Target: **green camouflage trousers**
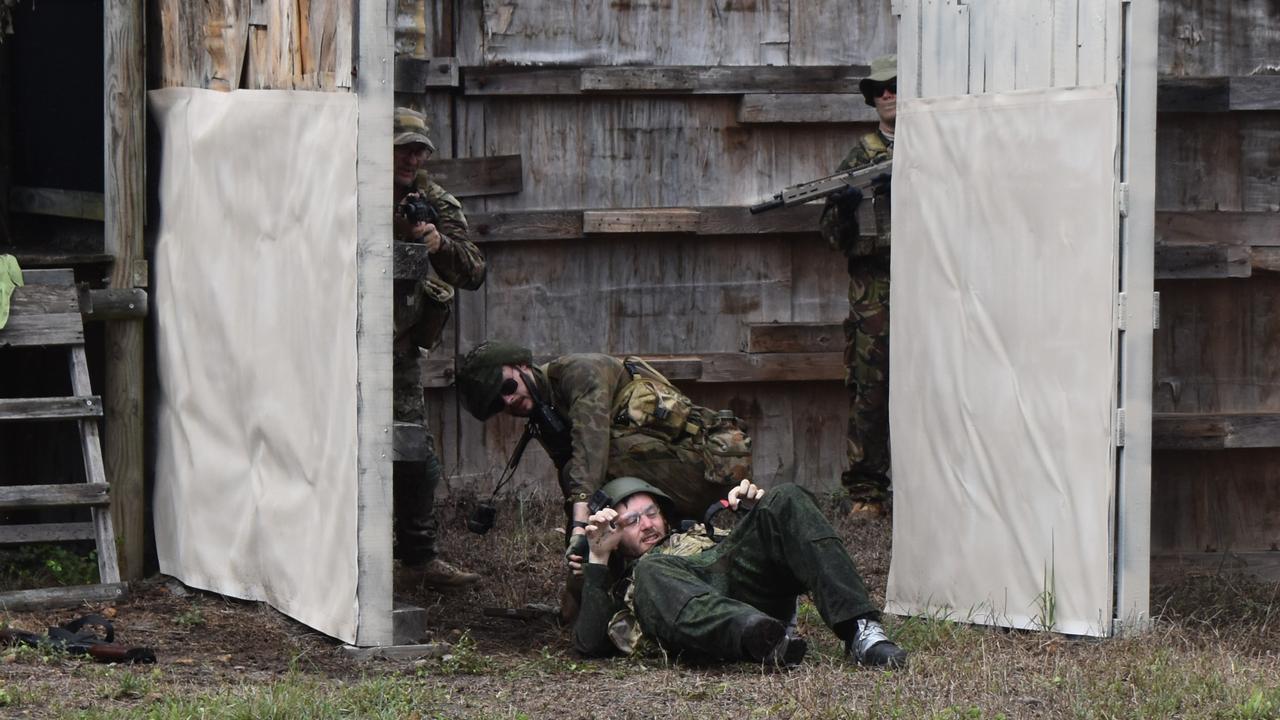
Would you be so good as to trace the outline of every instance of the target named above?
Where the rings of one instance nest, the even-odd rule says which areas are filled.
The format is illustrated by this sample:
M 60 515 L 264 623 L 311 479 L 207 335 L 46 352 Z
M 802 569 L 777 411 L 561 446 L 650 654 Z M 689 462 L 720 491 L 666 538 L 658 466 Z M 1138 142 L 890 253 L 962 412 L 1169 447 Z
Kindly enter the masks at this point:
M 701 659 L 741 660 L 741 635 L 747 621 L 763 613 L 787 624 L 795 613 L 797 596 L 808 593 L 827 626 L 832 628 L 876 612 L 862 580 L 841 539 L 814 502 L 812 494 L 798 486 L 786 484 L 766 492 L 761 502 L 742 519 L 727 539 L 713 548 L 689 557 L 651 553 L 641 558 L 635 568 L 635 611 L 643 632 L 671 652 L 682 652 Z
M 848 451 L 849 469 L 842 475 L 842 484 L 854 501 L 884 502 L 890 499 L 889 376 L 889 296 L 890 284 L 888 258 L 870 257 L 851 260 L 850 266 L 849 315 L 843 324 L 846 340 L 844 359 L 846 370 L 845 382 L 850 401 L 848 428 Z
M 426 460 L 419 462 L 394 462 L 393 467 L 393 488 L 395 527 L 395 556 L 409 564 L 423 564 L 435 558 L 438 525 L 434 515 L 434 496 L 442 476 L 441 466 L 436 453 L 434 439 L 427 422 L 421 377 L 421 353 L 416 347 L 405 350 L 398 349 L 393 352 L 393 416 L 395 421 L 421 424 L 425 436 Z

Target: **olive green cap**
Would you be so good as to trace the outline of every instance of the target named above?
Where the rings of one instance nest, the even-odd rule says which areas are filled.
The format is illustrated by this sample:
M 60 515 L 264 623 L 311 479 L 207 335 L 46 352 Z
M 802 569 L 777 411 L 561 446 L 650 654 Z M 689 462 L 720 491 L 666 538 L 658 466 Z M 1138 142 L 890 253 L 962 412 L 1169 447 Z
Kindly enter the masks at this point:
M 433 154 L 436 149 L 434 144 L 428 136 L 429 129 L 424 114 L 418 111 L 405 107 L 396 107 L 394 114 L 393 144 L 397 146 L 414 143 L 424 144 Z
M 874 97 L 878 96 L 883 85 L 897 77 L 896 55 L 886 55 L 873 60 L 871 64 L 871 71 L 869 75 L 860 81 L 859 86 L 860 91 L 864 96 L 868 105 L 874 106 Z
M 610 498 L 611 505 L 616 505 L 631 496 L 638 493 L 647 493 L 654 497 L 663 511 L 669 514 L 673 503 L 672 499 L 666 493 L 640 478 L 629 476 L 623 476 L 614 479 L 605 484 L 600 490 Z
M 483 422 L 502 411 L 502 406 L 499 402 L 499 393 L 503 378 L 503 367 L 507 365 L 528 365 L 532 363 L 532 353 L 530 349 L 515 344 L 497 340 L 489 340 L 475 347 L 457 362 L 455 383 L 462 403 L 468 412 Z

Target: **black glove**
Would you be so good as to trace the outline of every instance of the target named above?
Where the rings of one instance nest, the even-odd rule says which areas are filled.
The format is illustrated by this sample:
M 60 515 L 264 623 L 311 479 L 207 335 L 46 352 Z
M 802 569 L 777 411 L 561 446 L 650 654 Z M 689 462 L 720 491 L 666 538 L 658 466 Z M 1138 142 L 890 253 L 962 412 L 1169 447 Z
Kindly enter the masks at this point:
M 863 193 L 858 187 L 848 186 L 830 195 L 831 199 L 840 214 L 846 217 L 854 217 L 859 206 L 863 199 Z
M 570 560 L 570 557 L 575 555 L 581 557 L 583 562 L 586 562 L 589 556 L 589 543 L 585 534 L 571 535 L 565 554 L 566 563 Z
M 882 173 L 871 179 L 870 183 L 873 189 L 873 193 L 877 196 L 886 196 L 890 194 L 891 184 L 891 175 L 886 173 Z

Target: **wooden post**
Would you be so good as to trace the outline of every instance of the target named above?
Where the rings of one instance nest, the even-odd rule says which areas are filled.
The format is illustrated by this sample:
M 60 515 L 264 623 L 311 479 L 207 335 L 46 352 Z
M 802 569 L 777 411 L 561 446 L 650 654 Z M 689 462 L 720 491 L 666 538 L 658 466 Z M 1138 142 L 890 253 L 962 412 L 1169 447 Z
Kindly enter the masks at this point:
M 357 646 L 389 645 L 393 643 L 392 562 L 392 317 L 392 148 L 394 48 L 391 0 L 341 0 L 355 3 L 356 72 L 354 84 L 359 101 L 357 191 L 357 304 L 358 403 L 357 408 L 358 459 L 357 610 Z
M 143 3 L 139 0 L 112 0 L 104 5 L 104 102 L 105 136 L 104 191 L 105 249 L 114 259 L 109 280 L 110 288 L 125 289 L 147 285 L 143 241 L 145 142 L 144 105 L 145 99 Z M 143 320 L 112 321 L 105 326 L 106 349 L 104 455 L 120 552 L 121 576 L 128 581 L 141 578 L 144 570 L 145 492 L 143 477 Z

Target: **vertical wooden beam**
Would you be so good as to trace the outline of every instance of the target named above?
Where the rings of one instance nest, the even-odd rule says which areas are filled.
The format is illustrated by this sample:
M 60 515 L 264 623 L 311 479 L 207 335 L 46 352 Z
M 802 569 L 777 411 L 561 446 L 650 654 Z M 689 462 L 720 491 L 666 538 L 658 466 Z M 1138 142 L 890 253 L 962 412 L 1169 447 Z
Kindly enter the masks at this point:
M 145 42 L 142 0 L 111 0 L 104 4 L 104 67 L 105 167 L 104 188 L 105 250 L 115 258 L 108 284 L 112 288 L 132 288 L 146 285 L 143 233 L 144 211 L 145 122 L 144 117 L 145 87 L 144 68 Z M 125 580 L 140 579 L 144 573 L 145 493 L 143 478 L 143 320 L 110 321 L 105 328 L 106 348 L 104 454 L 120 551 L 122 575 Z
M 1144 631 L 1150 624 L 1151 466 L 1151 432 L 1153 359 L 1156 111 L 1158 27 L 1158 6 L 1154 0 L 1119 3 L 1122 9 L 1123 41 L 1123 77 L 1120 82 L 1122 117 L 1121 181 L 1127 186 L 1127 212 L 1121 217 L 1121 289 L 1126 295 L 1127 316 L 1121 339 L 1120 394 L 1125 413 L 1123 446 L 1119 450 L 1116 520 L 1116 580 L 1115 633 L 1124 634 Z
M 357 192 L 358 274 L 357 278 L 358 308 L 357 325 L 358 389 L 357 404 L 358 460 L 358 527 L 357 646 L 393 644 L 392 561 L 392 317 L 392 145 L 395 0 L 339 0 L 355 4 L 356 71 L 354 85 L 359 101 Z

